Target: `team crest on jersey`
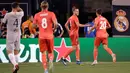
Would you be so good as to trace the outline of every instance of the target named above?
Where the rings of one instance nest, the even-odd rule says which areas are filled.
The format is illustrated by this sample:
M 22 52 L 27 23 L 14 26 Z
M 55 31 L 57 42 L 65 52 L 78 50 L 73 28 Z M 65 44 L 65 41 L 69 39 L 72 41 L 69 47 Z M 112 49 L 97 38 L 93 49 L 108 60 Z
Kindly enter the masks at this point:
M 127 18 L 124 16 L 126 16 L 126 12 L 125 11 L 120 9 L 120 11 L 119 9 L 116 13 L 117 16 L 114 21 L 114 25 L 117 31 L 121 32 L 125 32 L 129 27 L 129 23 Z

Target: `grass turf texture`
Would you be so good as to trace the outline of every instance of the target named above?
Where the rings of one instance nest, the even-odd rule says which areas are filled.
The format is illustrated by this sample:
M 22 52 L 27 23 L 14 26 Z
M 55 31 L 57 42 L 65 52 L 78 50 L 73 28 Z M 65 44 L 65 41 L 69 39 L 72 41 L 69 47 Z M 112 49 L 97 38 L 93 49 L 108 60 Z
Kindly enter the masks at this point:
M 74 63 L 76 62 L 68 63 L 67 67 L 66 65 L 65 67 L 62 63 L 58 62 L 59 63 L 54 63 L 54 72 L 52 73 L 130 73 L 130 62 L 119 62 L 115 63 L 109 62 L 99 62 L 99 64 L 94 66 L 93 65 L 92 67 L 90 62 L 83 62 L 82 65 L 78 65 Z M 44 71 L 42 67 L 42 64 L 40 63 L 22 63 L 18 66 L 20 66 L 20 69 L 18 73 L 44 73 Z M 0 73 L 12 73 L 12 65 L 10 64 L 6 64 L 0 63 Z

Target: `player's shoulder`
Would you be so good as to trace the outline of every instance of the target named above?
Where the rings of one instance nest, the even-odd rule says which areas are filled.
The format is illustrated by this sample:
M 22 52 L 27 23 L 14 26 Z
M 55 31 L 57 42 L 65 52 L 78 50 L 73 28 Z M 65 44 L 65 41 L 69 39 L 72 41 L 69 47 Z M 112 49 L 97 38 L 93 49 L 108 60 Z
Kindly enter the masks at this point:
M 72 15 L 69 19 L 76 19 L 76 16 Z
M 47 12 L 51 15 L 55 15 L 55 13 L 51 11 L 49 11 Z

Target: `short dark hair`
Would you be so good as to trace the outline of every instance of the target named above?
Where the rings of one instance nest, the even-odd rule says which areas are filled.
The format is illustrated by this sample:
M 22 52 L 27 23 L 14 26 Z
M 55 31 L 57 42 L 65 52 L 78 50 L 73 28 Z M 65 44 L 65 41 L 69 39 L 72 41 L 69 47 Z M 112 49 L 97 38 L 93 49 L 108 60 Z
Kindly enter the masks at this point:
M 103 9 L 100 8 L 96 9 L 96 13 L 99 13 L 97 14 L 102 15 L 102 10 Z
M 19 3 L 17 2 L 13 2 L 11 5 L 12 8 L 16 8 L 19 7 Z
M 74 9 L 79 9 L 75 6 L 72 7 L 72 12 L 76 10 Z
M 41 4 L 41 8 L 45 9 L 49 7 L 49 5 L 47 1 L 42 1 Z

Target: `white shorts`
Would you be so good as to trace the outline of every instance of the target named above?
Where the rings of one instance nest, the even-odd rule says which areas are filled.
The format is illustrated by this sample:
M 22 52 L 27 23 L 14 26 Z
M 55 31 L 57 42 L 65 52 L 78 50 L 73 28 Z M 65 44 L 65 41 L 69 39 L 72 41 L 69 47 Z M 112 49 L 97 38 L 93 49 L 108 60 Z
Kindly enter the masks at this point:
M 20 39 L 21 39 L 19 34 L 14 34 L 16 35 L 12 34 L 7 34 L 6 43 L 6 49 L 8 50 L 12 50 L 10 51 L 15 50 L 20 50 Z

